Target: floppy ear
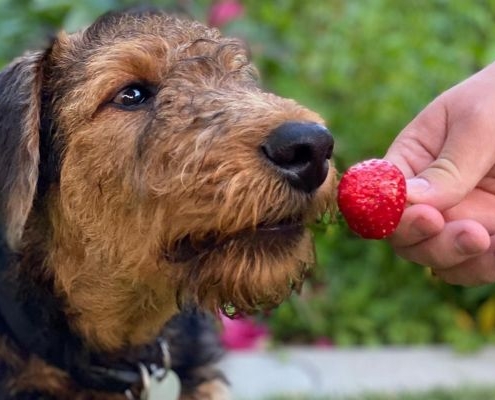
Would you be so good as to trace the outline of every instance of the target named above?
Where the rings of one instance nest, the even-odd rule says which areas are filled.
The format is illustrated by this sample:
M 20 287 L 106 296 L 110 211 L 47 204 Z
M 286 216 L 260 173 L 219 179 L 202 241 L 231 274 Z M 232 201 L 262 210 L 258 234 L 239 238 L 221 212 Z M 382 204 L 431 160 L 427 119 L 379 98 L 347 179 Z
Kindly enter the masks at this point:
M 11 249 L 15 249 L 20 241 L 25 224 L 34 199 L 38 177 L 39 159 L 39 140 L 41 99 L 43 52 L 29 54 L 14 61 L 0 72 L 0 242 Z

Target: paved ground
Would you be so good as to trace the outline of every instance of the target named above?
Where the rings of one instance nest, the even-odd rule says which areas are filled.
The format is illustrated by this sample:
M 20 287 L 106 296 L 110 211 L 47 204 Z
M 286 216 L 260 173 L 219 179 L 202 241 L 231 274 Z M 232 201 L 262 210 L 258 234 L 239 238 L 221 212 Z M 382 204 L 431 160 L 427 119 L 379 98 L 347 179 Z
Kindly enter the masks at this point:
M 488 348 L 476 354 L 462 355 L 445 348 L 431 348 L 425 347 L 409 348 L 357 349 L 333 349 L 296 347 L 267 352 L 262 351 L 232 352 L 221 365 L 231 382 L 235 399 L 264 399 L 269 396 L 284 394 L 297 395 L 353 395 L 365 392 L 395 392 L 407 390 L 420 391 L 439 387 L 446 388 L 467 385 L 495 385 L 495 348 Z

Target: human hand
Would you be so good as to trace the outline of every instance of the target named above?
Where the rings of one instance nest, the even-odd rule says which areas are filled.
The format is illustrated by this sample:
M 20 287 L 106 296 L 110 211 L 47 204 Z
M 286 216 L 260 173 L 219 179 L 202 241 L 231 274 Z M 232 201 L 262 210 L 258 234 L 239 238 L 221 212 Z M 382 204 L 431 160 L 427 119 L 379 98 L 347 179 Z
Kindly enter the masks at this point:
M 407 179 L 409 207 L 405 211 L 396 232 L 390 237 L 390 242 L 398 254 L 407 259 L 432 268 L 435 274 L 448 283 L 466 285 L 472 285 L 495 282 L 495 63 L 439 96 L 418 115 L 398 136 L 384 157 L 397 165 L 404 173 Z

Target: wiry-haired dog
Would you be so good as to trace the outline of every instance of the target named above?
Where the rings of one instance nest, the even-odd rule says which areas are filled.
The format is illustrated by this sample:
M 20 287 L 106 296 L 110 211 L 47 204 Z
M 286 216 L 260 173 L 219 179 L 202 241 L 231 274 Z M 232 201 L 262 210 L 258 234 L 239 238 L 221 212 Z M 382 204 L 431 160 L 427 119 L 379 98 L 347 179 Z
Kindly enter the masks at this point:
M 182 397 L 213 398 L 224 396 L 221 377 L 212 366 L 221 352 L 206 310 L 249 312 L 277 305 L 300 285 L 314 257 L 311 235 L 305 226 L 326 211 L 332 200 L 334 174 L 328 162 L 334 144 L 320 117 L 297 103 L 260 90 L 246 49 L 240 41 L 221 37 L 218 31 L 155 11 L 106 14 L 83 32 L 69 35 L 61 32 L 46 51 L 33 52 L 9 64 L 0 75 L 0 399 L 109 399 L 146 398 L 148 386 L 157 383 L 170 368 L 182 379 Z

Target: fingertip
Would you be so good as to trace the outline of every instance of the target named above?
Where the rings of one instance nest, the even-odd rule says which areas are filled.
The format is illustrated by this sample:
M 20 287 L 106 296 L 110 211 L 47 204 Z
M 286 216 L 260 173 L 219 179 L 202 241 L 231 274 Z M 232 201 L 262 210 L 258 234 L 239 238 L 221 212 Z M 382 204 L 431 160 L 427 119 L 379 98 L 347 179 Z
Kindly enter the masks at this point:
M 489 234 L 485 228 L 477 222 L 467 220 L 462 222 L 464 222 L 464 226 L 461 232 L 455 237 L 454 242 L 455 248 L 460 255 L 471 256 L 486 252 L 491 247 L 491 239 Z
M 413 245 L 418 243 L 441 232 L 445 225 L 445 221 L 441 213 L 433 207 L 425 204 L 414 204 L 405 209 L 398 227 L 394 234 L 389 238 L 392 245 L 400 247 Z
M 411 228 L 415 230 L 418 234 L 426 237 L 434 235 L 440 232 L 444 228 L 445 222 L 443 215 L 435 208 L 426 204 L 417 204 L 409 207 L 410 218 L 412 219 Z

